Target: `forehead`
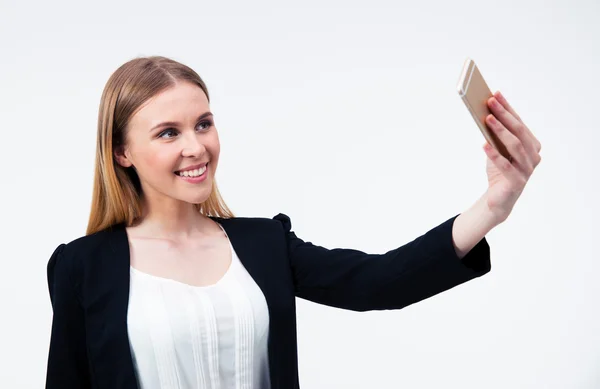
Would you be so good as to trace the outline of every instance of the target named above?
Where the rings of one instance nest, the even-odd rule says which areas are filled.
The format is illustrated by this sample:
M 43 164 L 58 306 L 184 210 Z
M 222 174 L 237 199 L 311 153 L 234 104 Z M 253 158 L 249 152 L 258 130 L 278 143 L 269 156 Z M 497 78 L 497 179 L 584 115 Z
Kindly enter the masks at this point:
M 188 82 L 179 82 L 175 85 L 165 90 L 154 96 L 144 103 L 131 118 L 131 125 L 149 125 L 157 121 L 169 120 L 178 121 L 190 118 L 196 119 L 199 114 L 209 111 L 209 103 L 205 93 L 199 86 Z

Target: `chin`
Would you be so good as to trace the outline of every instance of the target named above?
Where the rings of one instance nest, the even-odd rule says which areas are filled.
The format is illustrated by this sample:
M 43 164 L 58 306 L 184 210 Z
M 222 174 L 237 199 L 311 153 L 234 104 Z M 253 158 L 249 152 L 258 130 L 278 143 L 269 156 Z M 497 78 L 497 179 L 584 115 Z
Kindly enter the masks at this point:
M 204 194 L 195 196 L 187 196 L 181 200 L 193 204 L 199 204 L 203 203 L 209 198 L 210 194 L 210 192 Z

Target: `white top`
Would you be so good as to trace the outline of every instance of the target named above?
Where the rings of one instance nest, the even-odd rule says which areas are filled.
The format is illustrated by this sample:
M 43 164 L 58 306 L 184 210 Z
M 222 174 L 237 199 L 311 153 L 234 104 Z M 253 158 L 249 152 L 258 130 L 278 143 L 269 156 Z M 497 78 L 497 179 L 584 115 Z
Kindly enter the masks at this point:
M 207 286 L 193 286 L 177 281 L 148 274 L 131 267 L 131 281 L 127 321 L 131 349 L 137 377 L 141 389 L 170 389 L 199 388 L 222 389 L 261 389 L 270 387 L 267 343 L 269 324 L 268 308 L 263 293 L 240 261 L 229 240 L 232 256 L 231 266 L 217 283 Z

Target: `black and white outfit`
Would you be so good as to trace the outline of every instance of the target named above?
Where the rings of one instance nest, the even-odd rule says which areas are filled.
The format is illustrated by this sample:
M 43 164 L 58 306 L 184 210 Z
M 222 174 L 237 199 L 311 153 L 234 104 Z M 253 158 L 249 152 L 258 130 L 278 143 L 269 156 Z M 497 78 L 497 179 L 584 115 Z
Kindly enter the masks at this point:
M 457 257 L 452 240 L 452 227 L 457 214 L 410 242 L 382 254 L 370 254 L 352 249 L 340 248 L 328 249 L 298 238 L 292 230 L 290 218 L 282 213 L 272 218 L 211 218 L 221 226 L 230 243 L 232 262 L 224 276 L 216 284 L 198 287 L 144 273 L 131 267 L 129 244 L 124 223 L 56 247 L 48 263 L 48 282 L 53 311 L 52 328 L 46 382 L 46 389 L 96 388 L 101 389 L 284 389 L 299 388 L 298 374 L 295 297 L 335 307 L 357 311 L 400 309 L 485 274 L 491 270 L 489 245 L 484 237 L 462 260 Z

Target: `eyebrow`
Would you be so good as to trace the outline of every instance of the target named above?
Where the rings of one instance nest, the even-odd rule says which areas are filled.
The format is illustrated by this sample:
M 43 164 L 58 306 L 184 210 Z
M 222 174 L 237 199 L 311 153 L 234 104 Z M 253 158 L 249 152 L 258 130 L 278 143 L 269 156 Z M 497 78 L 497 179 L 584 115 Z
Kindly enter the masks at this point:
M 166 126 L 178 126 L 181 124 L 178 122 L 169 121 L 167 122 L 163 122 L 152 127 L 149 131 L 150 132 L 158 128 Z M 213 113 L 209 111 L 204 113 L 200 115 L 196 121 L 198 121 L 210 116 L 213 116 Z

